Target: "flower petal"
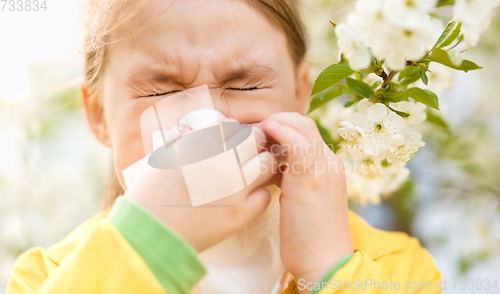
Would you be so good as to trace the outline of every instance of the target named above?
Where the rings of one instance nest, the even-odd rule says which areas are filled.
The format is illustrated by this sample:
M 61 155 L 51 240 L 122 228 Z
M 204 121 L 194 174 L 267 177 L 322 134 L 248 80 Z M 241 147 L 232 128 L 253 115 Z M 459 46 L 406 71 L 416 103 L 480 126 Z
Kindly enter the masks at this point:
M 366 114 L 366 110 L 371 106 L 375 104 L 370 101 L 370 100 L 365 98 L 358 102 L 356 108 L 359 112 Z
M 398 147 L 404 144 L 405 140 L 405 137 L 400 134 L 395 134 L 392 136 L 392 140 L 390 141 L 389 148 L 390 148 L 392 152 Z
M 367 112 L 367 116 L 370 121 L 372 122 L 376 122 L 383 121 L 386 116 L 388 112 L 387 108 L 384 104 L 380 103 L 376 103 L 368 108 L 366 112 Z
M 358 112 L 354 114 L 354 118 L 353 120 L 355 125 L 361 128 L 366 131 L 367 129 L 368 131 L 370 122 L 367 116 L 364 114 Z
M 346 128 L 350 129 L 354 127 L 354 124 L 349 121 L 342 121 L 338 123 L 340 126 Z
M 405 128 L 405 123 L 404 119 L 400 116 L 393 112 L 390 112 L 386 117 L 384 120 L 384 125 L 390 133 L 397 133 L 401 131 Z

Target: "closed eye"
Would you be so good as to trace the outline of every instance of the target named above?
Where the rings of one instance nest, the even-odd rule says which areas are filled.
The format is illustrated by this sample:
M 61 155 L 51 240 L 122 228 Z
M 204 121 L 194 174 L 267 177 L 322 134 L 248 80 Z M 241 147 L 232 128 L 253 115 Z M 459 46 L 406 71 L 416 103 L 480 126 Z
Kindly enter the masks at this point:
M 173 91 L 163 92 L 159 92 L 151 93 L 146 96 L 150 97 L 161 96 L 174 93 L 176 92 L 180 92 L 180 90 L 175 90 Z
M 254 86 L 250 87 L 242 88 L 226 88 L 226 90 L 231 90 L 246 91 L 258 89 L 258 87 Z

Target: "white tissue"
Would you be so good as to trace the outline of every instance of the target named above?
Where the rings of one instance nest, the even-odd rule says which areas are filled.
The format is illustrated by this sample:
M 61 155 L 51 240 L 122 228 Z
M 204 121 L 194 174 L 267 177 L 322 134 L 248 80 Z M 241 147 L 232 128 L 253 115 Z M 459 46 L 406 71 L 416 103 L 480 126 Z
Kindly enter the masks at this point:
M 220 243 L 201 253 L 200 258 L 208 269 L 208 273 L 193 290 L 192 294 L 257 294 L 276 293 L 280 279 L 285 271 L 280 259 L 279 240 L 279 199 L 280 189 L 274 185 L 269 187 L 272 198 L 271 202 L 266 211 L 240 231 L 230 236 Z M 223 114 L 216 110 L 210 109 L 198 109 L 190 112 L 180 119 L 178 124 L 165 131 L 154 131 L 152 137 L 154 150 L 179 137 L 184 128 L 189 127 L 196 131 L 217 124 L 219 120 L 226 118 Z M 130 187 L 148 165 L 148 155 L 122 171 L 126 187 Z
M 185 115 L 179 120 L 178 124 L 173 126 L 167 131 L 162 131 L 165 138 L 165 143 L 162 136 L 161 131 L 157 131 L 153 132 L 153 150 L 155 150 L 166 143 L 175 139 L 179 138 L 181 133 L 186 127 L 190 127 L 194 131 L 196 131 L 217 124 L 219 120 L 226 118 L 222 113 L 216 110 L 210 109 L 200 109 L 189 112 Z
M 155 150 L 166 143 L 179 138 L 181 133 L 186 127 L 190 127 L 195 131 L 217 124 L 219 120 L 226 118 L 221 112 L 213 109 L 199 109 L 190 112 L 183 116 L 179 121 L 177 125 L 173 125 L 169 130 L 163 132 L 163 136 L 162 135 L 161 131 L 156 131 L 152 133 L 153 146 L 153 150 Z M 150 153 L 143 158 L 124 169 L 122 173 L 126 187 L 130 187 L 133 183 L 142 173 L 148 165 L 148 160 Z

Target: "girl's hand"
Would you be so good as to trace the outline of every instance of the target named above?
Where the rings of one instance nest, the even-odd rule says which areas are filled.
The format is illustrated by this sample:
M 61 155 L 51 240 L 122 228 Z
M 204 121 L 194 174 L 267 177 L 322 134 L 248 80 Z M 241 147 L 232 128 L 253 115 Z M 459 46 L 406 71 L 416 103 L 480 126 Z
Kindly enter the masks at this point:
M 260 144 L 257 150 L 261 153 L 246 161 L 242 166 L 243 170 L 254 167 L 249 161 L 260 161 L 261 173 L 257 179 L 247 187 L 232 195 L 208 204 L 196 207 L 192 207 L 189 195 L 181 169 L 157 169 L 150 167 L 140 176 L 131 188 L 127 190 L 124 196 L 135 201 L 150 211 L 181 236 L 199 252 L 204 250 L 220 242 L 230 235 L 238 231 L 265 210 L 270 200 L 269 191 L 262 186 L 275 175 L 277 168 L 276 160 L 268 151 L 260 152 L 263 148 Z M 227 168 L 228 163 L 222 162 L 203 173 L 208 175 Z M 265 135 L 259 127 L 252 127 L 257 141 L 265 140 Z
M 281 245 L 281 256 L 284 267 L 298 280 L 303 279 L 307 282 L 318 282 L 329 268 L 345 255 L 353 252 L 353 248 L 348 221 L 348 212 L 346 188 L 346 180 L 343 169 L 343 162 L 328 147 L 323 140 L 314 121 L 297 113 L 277 113 L 264 120 L 261 127 L 269 139 L 274 139 L 288 154 L 287 160 L 288 166 L 282 175 L 280 187 L 282 192 L 281 199 L 281 218 L 280 223 Z

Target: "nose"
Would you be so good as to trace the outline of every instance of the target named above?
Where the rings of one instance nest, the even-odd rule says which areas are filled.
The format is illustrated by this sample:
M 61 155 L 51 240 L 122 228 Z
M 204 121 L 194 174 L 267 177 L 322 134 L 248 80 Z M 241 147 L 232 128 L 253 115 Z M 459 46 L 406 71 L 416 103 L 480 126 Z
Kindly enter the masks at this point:
M 212 87 L 214 88 L 209 88 L 209 91 L 212 102 L 215 110 L 217 110 L 221 112 L 224 116 L 229 117 L 230 117 L 229 105 L 226 99 L 224 99 L 224 91 L 222 88 L 218 87 Z

